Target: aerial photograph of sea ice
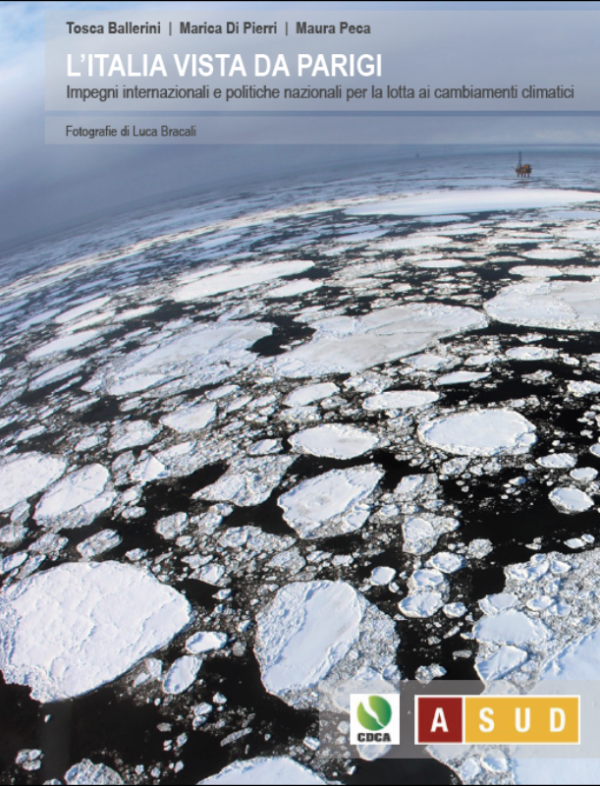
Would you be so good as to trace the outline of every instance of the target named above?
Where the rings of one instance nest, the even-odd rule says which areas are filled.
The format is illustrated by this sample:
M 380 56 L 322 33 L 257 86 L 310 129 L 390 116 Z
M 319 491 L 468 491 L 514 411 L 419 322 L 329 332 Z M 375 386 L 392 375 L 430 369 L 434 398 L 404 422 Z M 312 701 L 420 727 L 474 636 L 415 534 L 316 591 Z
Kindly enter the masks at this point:
M 560 672 L 565 679 L 600 679 L 600 607 L 598 603 L 600 466 L 600 151 L 578 148 L 495 149 L 431 148 L 389 150 L 372 165 L 276 182 L 131 212 L 4 254 L 0 271 L 0 761 L 3 783 L 459 783 L 510 784 L 599 782 L 600 760 L 521 760 L 499 750 L 430 747 L 429 758 L 415 761 L 388 759 L 386 746 L 365 746 L 346 758 L 319 740 L 319 693 L 348 680 L 477 680 L 483 690 L 498 680 L 528 692 Z

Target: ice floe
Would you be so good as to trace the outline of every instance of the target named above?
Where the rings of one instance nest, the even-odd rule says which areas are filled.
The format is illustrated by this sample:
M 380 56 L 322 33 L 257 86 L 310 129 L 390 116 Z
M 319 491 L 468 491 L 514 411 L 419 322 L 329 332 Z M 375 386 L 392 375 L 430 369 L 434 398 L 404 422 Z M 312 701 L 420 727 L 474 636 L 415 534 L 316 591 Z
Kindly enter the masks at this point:
M 324 784 L 327 783 L 314 772 L 290 758 L 281 756 L 282 757 L 260 757 L 236 762 L 226 767 L 217 774 L 201 781 L 200 784 L 207 786 L 251 786 L 258 783 L 265 784 L 265 786 L 281 786 L 281 784 L 290 784 L 290 786 L 305 786 Z
M 294 390 L 284 399 L 283 404 L 288 407 L 294 407 L 303 406 L 326 399 L 334 395 L 338 392 L 338 387 L 332 383 L 325 382 L 301 387 Z
M 217 412 L 216 404 L 212 403 L 206 403 L 186 407 L 182 407 L 173 412 L 163 416 L 160 421 L 170 428 L 182 433 L 188 433 L 202 429 L 215 420 Z
M 399 410 L 425 407 L 439 400 L 440 394 L 432 391 L 414 390 L 402 390 L 398 391 L 388 391 L 368 397 L 364 402 L 363 406 L 367 410 L 375 411 L 382 410 Z
M 556 508 L 562 512 L 571 513 L 577 513 L 586 511 L 593 507 L 593 501 L 588 494 L 572 486 L 562 486 L 554 489 L 549 495 L 549 499 Z
M 33 452 L 9 458 L 0 463 L 0 511 L 5 511 L 45 489 L 65 472 L 68 463 L 65 459 Z
M 279 696 L 292 706 L 305 707 L 316 706 L 319 694 L 314 690 L 317 686 L 321 692 L 341 681 L 347 681 L 367 667 L 390 679 L 397 675 L 394 650 L 398 642 L 393 623 L 388 617 L 373 606 L 349 584 L 341 581 L 311 581 L 291 583 L 280 589 L 273 600 L 257 617 L 257 633 L 254 648 L 260 666 L 262 681 L 269 692 Z
M 351 425 L 337 424 L 325 424 L 298 432 L 288 439 L 294 451 L 313 455 L 332 458 L 347 459 L 362 455 L 372 450 L 378 443 L 377 435 Z
M 68 474 L 47 490 L 36 507 L 35 516 L 38 523 L 45 527 L 57 526 L 70 528 L 87 526 L 97 516 L 111 506 L 117 496 L 110 483 L 110 474 L 106 468 L 99 464 L 92 464 Z
M 187 600 L 175 590 L 161 583 L 148 572 L 123 564 L 108 561 L 99 563 L 67 563 L 34 575 L 3 590 L 0 594 L 0 666 L 6 682 L 30 686 L 32 698 L 43 703 L 78 696 L 117 678 L 148 654 L 166 645 L 191 620 L 192 612 Z
M 527 452 L 536 441 L 534 426 L 521 414 L 512 410 L 497 408 L 499 409 L 475 410 L 461 412 L 422 423 L 419 428 L 419 438 L 425 443 L 449 453 L 468 456 L 490 456 L 502 454 L 522 454 Z
M 103 370 L 89 389 L 102 386 L 112 395 L 124 395 L 145 390 L 168 381 L 185 377 L 187 386 L 216 383 L 228 378 L 254 361 L 255 355 L 247 350 L 259 339 L 271 334 L 272 328 L 266 324 L 234 322 L 189 329 L 158 344 L 152 343 L 127 355 L 121 360 Z
M 345 469 L 333 470 L 303 481 L 288 492 L 279 497 L 278 502 L 283 511 L 284 520 L 303 538 L 318 538 L 346 534 L 360 528 L 368 518 L 371 508 L 371 497 L 383 475 L 382 470 L 373 464 Z
M 165 693 L 175 695 L 181 694 L 189 688 L 194 682 L 202 664 L 202 660 L 192 655 L 187 655 L 179 658 L 174 662 L 164 678 L 163 683 L 163 689 Z
M 470 308 L 429 303 L 425 304 L 408 304 L 375 311 L 360 317 L 340 316 L 314 322 L 311 326 L 317 330 L 311 341 L 276 357 L 275 368 L 280 375 L 291 377 L 321 376 L 326 374 L 359 371 L 421 351 L 438 339 L 485 327 L 488 322 L 483 314 Z
M 485 304 L 486 311 L 493 319 L 511 324 L 562 330 L 585 331 L 600 331 L 600 282 L 559 281 L 518 284 L 507 287 Z
M 202 499 L 217 501 L 228 501 L 240 506 L 253 506 L 265 501 L 280 482 L 285 473 L 294 460 L 294 456 L 266 456 L 243 458 L 234 463 L 222 477 L 211 485 L 200 490 L 195 496 Z
M 234 291 L 270 281 L 284 276 L 297 274 L 305 271 L 314 266 L 311 261 L 290 260 L 282 262 L 276 262 L 230 268 L 224 271 L 203 276 L 194 281 L 183 284 L 175 289 L 172 296 L 175 301 L 193 301 L 223 293 Z

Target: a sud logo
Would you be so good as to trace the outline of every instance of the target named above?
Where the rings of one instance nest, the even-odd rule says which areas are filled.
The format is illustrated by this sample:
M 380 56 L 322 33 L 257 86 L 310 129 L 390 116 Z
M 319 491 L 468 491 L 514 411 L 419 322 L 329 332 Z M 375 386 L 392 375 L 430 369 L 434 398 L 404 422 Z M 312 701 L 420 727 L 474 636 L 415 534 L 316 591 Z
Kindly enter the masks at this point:
M 375 695 L 371 694 L 351 694 L 350 699 L 350 743 L 356 745 L 370 743 L 376 743 L 397 745 L 400 741 L 400 719 L 399 715 L 400 699 L 398 694 Z

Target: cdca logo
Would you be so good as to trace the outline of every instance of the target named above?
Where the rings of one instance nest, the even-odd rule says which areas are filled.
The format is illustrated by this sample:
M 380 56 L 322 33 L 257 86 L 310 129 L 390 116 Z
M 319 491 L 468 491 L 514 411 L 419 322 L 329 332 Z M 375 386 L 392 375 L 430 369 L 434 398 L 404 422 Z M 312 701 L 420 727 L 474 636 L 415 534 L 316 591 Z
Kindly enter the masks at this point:
M 399 744 L 399 696 L 392 694 L 386 696 L 376 695 L 354 694 L 351 698 L 351 744 L 378 743 L 384 743 Z

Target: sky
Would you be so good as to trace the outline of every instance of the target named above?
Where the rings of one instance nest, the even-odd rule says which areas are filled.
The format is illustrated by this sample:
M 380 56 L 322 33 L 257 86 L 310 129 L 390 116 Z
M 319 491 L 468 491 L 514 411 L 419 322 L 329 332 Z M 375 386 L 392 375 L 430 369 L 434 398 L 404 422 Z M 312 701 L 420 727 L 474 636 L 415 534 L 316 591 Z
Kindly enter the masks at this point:
M 74 15 L 93 10 L 134 6 L 155 13 L 166 10 L 166 3 L 0 2 L 0 253 L 31 243 L 89 220 L 148 205 L 155 205 L 179 195 L 215 193 L 224 188 L 262 187 L 275 178 L 323 174 L 334 165 L 379 159 L 386 152 L 376 146 L 359 147 L 339 145 L 334 131 L 328 145 L 232 145 L 80 147 L 44 144 L 44 21 L 47 8 L 63 8 Z M 471 53 L 478 75 L 497 66 L 499 60 L 514 69 L 516 63 L 531 67 L 543 53 L 555 52 L 558 63 L 561 55 L 591 80 L 596 80 L 597 41 L 596 26 L 579 43 L 575 58 L 557 23 L 555 39 L 547 22 L 549 13 L 562 13 L 566 21 L 581 10 L 600 12 L 600 2 L 568 4 L 560 2 L 374 3 L 352 2 L 345 5 L 353 10 L 395 9 L 400 12 L 429 9 L 431 21 L 424 30 L 409 31 L 408 38 L 420 61 L 446 66 L 436 54 L 442 47 L 454 64 L 466 56 L 460 41 L 468 14 L 479 10 L 536 11 L 541 25 L 531 25 L 530 45 L 489 59 L 485 52 Z M 407 119 L 405 126 L 410 132 L 403 141 L 418 141 L 422 143 L 575 144 L 600 143 L 599 118 L 456 118 L 445 120 L 423 117 Z M 227 17 L 247 15 L 248 3 L 169 3 L 167 14 L 172 15 L 178 5 L 197 18 L 199 10 L 221 10 Z M 268 3 L 271 14 L 290 12 L 315 22 L 332 3 Z M 436 10 L 456 10 L 456 22 L 436 24 Z M 264 3 L 254 3 L 252 8 L 257 14 Z

